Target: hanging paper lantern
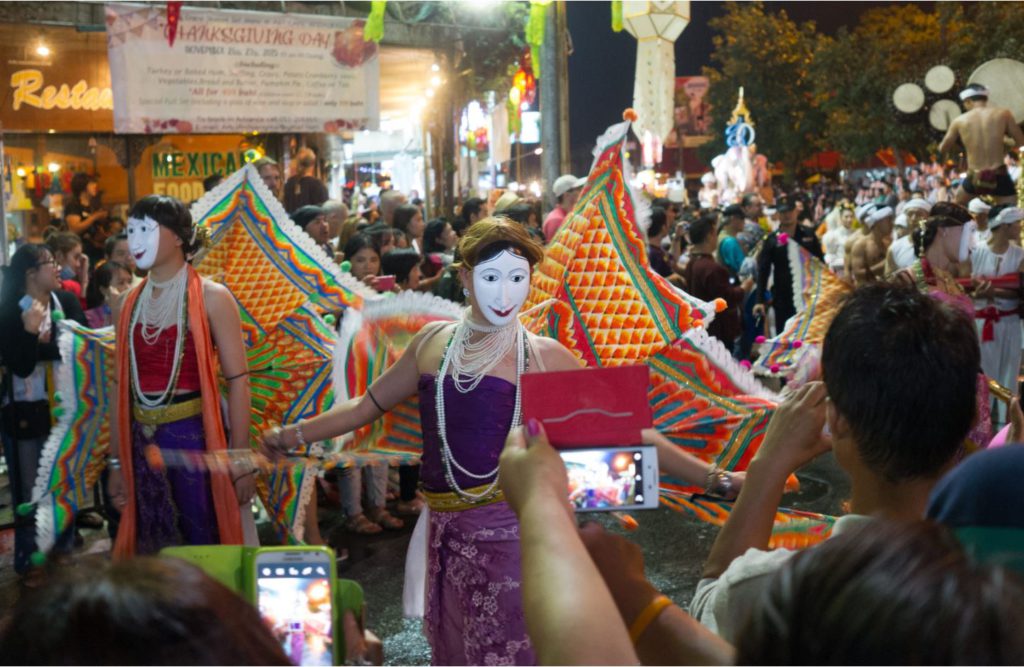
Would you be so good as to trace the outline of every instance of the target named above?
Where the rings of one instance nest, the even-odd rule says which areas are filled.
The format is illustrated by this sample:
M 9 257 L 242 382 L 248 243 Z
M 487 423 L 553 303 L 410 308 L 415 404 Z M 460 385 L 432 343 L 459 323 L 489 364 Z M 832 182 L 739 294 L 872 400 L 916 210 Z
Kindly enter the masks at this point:
M 665 139 L 673 128 L 675 73 L 674 43 L 689 22 L 690 9 L 688 0 L 623 0 L 622 17 L 625 29 L 637 39 L 638 45 L 633 107 L 637 110 L 639 118 L 633 129 L 640 135 L 646 130 L 660 141 Z
M 518 87 L 513 86 L 509 91 L 509 98 L 510 102 L 518 108 L 522 100 L 521 92 Z

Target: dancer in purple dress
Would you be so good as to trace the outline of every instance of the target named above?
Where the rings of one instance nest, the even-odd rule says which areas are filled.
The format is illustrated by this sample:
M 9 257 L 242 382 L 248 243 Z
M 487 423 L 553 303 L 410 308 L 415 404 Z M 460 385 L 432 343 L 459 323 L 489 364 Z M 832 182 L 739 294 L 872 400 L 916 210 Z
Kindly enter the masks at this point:
M 497 485 L 498 459 L 510 429 L 521 424 L 520 377 L 525 373 L 579 368 L 579 362 L 559 342 L 528 333 L 517 318 L 528 295 L 532 268 L 543 258 L 543 248 L 516 222 L 492 218 L 475 223 L 462 238 L 460 275 L 469 306 L 461 321 L 427 326 L 415 338 L 402 358 L 374 383 L 367 393 L 322 415 L 264 434 L 267 449 L 283 450 L 345 434 L 371 422 L 419 390 L 424 445 L 421 478 L 429 509 L 425 630 L 431 646 L 434 664 L 529 664 L 535 662 L 522 611 L 518 523 Z M 438 378 L 443 378 L 443 391 L 437 391 Z

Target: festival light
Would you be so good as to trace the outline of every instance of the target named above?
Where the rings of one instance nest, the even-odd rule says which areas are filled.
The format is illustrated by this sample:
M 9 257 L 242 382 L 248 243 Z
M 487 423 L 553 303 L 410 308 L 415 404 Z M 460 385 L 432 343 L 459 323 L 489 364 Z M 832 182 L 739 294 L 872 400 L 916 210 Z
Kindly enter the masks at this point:
M 54 162 L 50 162 L 48 165 L 48 171 L 51 173 L 55 173 L 59 171 L 60 170 L 60 166 L 58 163 Z
M 47 57 L 51 55 L 51 51 L 49 47 L 44 43 L 40 42 L 36 49 L 36 54 L 42 57 Z

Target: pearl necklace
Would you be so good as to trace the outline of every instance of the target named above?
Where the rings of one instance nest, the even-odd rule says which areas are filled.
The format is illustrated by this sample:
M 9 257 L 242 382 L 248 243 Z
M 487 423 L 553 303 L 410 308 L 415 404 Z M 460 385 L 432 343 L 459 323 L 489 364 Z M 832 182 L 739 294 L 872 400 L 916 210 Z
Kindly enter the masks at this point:
M 526 368 L 525 329 L 518 321 L 510 326 L 485 328 L 478 325 L 470 324 L 468 312 L 457 326 L 442 357 L 442 361 L 435 385 L 435 404 L 445 477 L 450 487 L 465 501 L 472 503 L 482 501 L 494 495 L 498 482 L 498 467 L 484 474 L 477 474 L 468 470 L 457 461 L 451 451 L 447 437 L 447 427 L 444 400 L 444 381 L 452 364 L 453 359 L 458 359 L 465 348 L 469 327 L 479 331 L 491 331 L 489 338 L 506 329 L 511 330 L 514 336 L 512 342 L 516 350 L 516 386 L 515 403 L 511 425 L 512 430 L 521 424 L 521 380 Z M 481 493 L 472 493 L 461 488 L 456 479 L 453 468 L 471 478 L 481 480 L 494 478 Z M 459 369 L 453 372 L 453 380 L 457 390 L 464 395 L 476 387 L 482 379 L 483 373 L 472 379 L 471 387 L 465 390 L 460 386 Z M 490 360 L 487 370 L 493 368 L 503 357 Z M 493 349 L 502 344 L 488 346 Z M 467 364 L 463 363 L 461 367 L 466 368 Z
M 142 336 L 147 345 L 153 345 L 164 330 L 175 323 L 178 315 L 181 311 L 185 296 L 186 280 L 187 274 L 186 269 L 187 265 L 183 265 L 181 269 L 171 278 L 164 282 L 158 282 L 152 279 L 147 281 L 140 296 L 138 312 L 138 319 L 142 324 Z M 161 289 L 160 296 L 152 296 L 155 289 Z
M 456 327 L 449 349 L 454 348 L 454 356 L 451 360 L 455 385 L 460 393 L 465 394 L 476 389 L 483 377 L 502 361 L 520 340 L 521 325 L 516 322 L 503 326 L 490 326 L 478 324 L 472 321 L 470 311 L 464 311 L 462 322 Z M 482 336 L 475 343 L 470 340 L 473 332 L 487 334 Z
M 139 301 L 132 315 L 128 337 L 132 386 L 136 401 L 146 408 L 155 408 L 165 405 L 175 392 L 183 354 L 185 338 L 186 303 L 185 294 L 187 271 L 187 264 L 171 279 L 163 283 L 156 283 L 150 279 L 143 288 Z M 142 391 L 139 375 L 134 338 L 134 331 L 141 322 L 141 337 L 147 345 L 153 345 L 167 326 L 176 324 L 175 350 L 167 385 L 157 398 L 150 398 Z M 167 299 L 177 308 L 168 315 L 161 313 L 166 306 L 161 304 L 158 308 L 147 309 L 148 302 L 162 299 L 167 295 L 172 295 Z M 155 329 L 155 335 L 147 335 L 147 326 L 152 328 L 159 317 L 160 327 Z M 154 286 L 162 288 L 161 296 L 154 300 L 152 294 Z M 172 322 L 167 322 L 168 317 L 173 318 Z

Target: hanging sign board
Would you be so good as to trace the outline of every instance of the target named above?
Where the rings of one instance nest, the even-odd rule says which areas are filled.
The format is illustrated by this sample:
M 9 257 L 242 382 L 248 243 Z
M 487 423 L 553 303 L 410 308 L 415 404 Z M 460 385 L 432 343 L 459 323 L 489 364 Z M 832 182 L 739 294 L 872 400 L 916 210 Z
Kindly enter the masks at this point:
M 353 19 L 182 7 L 173 46 L 169 42 L 166 7 L 119 4 L 106 5 L 108 51 L 113 90 L 114 124 L 116 133 L 224 133 L 253 131 L 270 132 L 332 132 L 342 129 L 376 129 L 379 121 L 379 58 L 376 44 L 363 40 L 363 21 Z

